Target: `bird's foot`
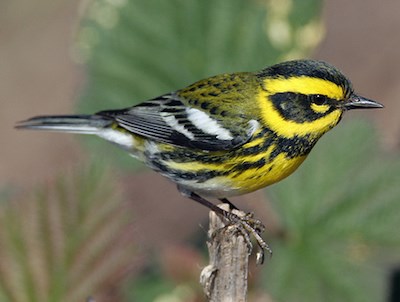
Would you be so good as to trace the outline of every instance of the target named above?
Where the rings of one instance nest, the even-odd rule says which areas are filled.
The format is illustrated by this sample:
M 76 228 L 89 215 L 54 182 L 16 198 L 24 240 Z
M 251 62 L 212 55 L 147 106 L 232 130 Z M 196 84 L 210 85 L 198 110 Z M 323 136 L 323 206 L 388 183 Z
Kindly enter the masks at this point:
M 264 232 L 265 228 L 264 224 L 259 220 L 254 218 L 254 213 L 248 213 L 244 215 L 240 215 L 241 212 L 236 212 L 236 213 L 225 211 L 224 216 L 231 224 L 236 226 L 238 230 L 243 236 L 251 253 L 253 249 L 253 245 L 251 241 L 251 235 L 257 240 L 258 250 L 256 254 L 256 261 L 259 265 L 263 264 L 265 257 L 265 251 L 269 254 L 270 258 L 272 255 L 272 251 L 268 244 L 264 241 L 260 234 Z

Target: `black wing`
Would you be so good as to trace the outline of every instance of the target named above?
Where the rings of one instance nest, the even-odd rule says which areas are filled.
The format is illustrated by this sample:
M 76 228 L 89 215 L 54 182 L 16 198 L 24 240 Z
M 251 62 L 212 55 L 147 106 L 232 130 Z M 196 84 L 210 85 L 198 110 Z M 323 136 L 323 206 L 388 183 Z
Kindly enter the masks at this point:
M 225 127 L 222 121 L 208 112 L 197 108 L 187 106 L 176 94 L 172 93 L 161 96 L 127 109 L 111 111 L 103 111 L 96 114 L 113 118 L 119 126 L 135 134 L 140 135 L 149 139 L 179 146 L 190 147 L 199 149 L 212 151 L 233 149 L 247 142 L 257 128 L 259 123 L 254 120 L 247 121 L 241 121 L 234 127 Z

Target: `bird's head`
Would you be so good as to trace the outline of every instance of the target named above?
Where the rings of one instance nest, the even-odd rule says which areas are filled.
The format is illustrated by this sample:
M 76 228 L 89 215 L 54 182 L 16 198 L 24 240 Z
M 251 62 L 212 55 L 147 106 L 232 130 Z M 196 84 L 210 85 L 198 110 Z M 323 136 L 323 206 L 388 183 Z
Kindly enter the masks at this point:
M 383 108 L 382 104 L 355 94 L 350 81 L 336 68 L 324 62 L 312 60 L 295 60 L 277 64 L 263 70 L 257 74 L 262 84 L 262 90 L 259 101 L 263 121 L 276 132 L 284 137 L 303 136 L 319 137 L 337 124 L 340 120 L 344 111 L 352 109 L 365 108 Z

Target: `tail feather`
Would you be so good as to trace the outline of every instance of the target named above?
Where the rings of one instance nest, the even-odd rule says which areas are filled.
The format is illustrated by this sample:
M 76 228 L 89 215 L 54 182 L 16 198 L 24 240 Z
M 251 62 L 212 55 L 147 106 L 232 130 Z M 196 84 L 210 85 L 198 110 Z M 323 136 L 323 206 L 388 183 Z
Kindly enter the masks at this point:
M 37 116 L 24 121 L 19 122 L 16 126 L 17 129 L 25 129 L 40 130 L 62 132 L 76 133 L 87 134 L 98 134 L 99 131 L 111 125 L 113 122 L 112 120 L 105 117 L 93 115 L 61 115 L 57 116 Z

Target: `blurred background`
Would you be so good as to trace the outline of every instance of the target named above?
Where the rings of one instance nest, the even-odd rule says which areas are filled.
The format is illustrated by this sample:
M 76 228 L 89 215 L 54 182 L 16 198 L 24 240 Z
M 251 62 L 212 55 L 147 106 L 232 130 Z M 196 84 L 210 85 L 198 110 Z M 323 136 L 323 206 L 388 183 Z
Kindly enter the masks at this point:
M 400 3 L 388 0 L 325 0 L 168 0 L 64 0 L 20 1 L 3 0 L 0 4 L 0 128 L 1 137 L 0 181 L 0 301 L 83 301 L 91 295 L 98 301 L 205 301 L 197 278 L 207 262 L 206 244 L 207 210 L 180 196 L 174 185 L 144 167 L 123 152 L 98 139 L 60 134 L 16 131 L 13 127 L 17 121 L 42 114 L 90 113 L 106 109 L 122 108 L 187 85 L 201 78 L 224 72 L 257 70 L 285 59 L 308 57 L 325 60 L 341 69 L 352 81 L 357 93 L 385 104 L 385 109 L 368 112 L 351 112 L 345 116 L 344 122 L 324 137 L 299 171 L 276 186 L 232 200 L 241 208 L 253 211 L 267 226 L 265 237 L 274 250 L 274 256 L 262 267 L 251 267 L 249 301 L 400 301 L 395 292 L 396 268 L 400 267 L 400 157 L 400 102 L 399 17 Z

